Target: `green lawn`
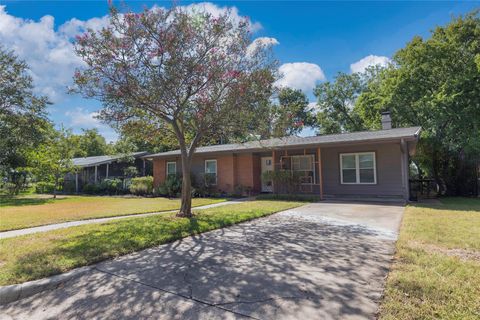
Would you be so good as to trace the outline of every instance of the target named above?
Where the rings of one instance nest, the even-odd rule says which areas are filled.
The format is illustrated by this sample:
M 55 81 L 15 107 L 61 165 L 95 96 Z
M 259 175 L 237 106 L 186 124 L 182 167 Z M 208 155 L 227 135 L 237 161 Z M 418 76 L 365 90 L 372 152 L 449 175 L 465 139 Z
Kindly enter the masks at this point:
M 396 258 L 391 272 L 388 277 L 385 295 L 380 311 L 380 319 L 480 319 L 480 199 L 448 198 L 441 201 L 443 205 L 412 205 L 407 208 L 404 216 L 397 248 Z
M 196 213 L 195 218 L 178 218 L 168 213 L 161 215 L 125 219 L 102 224 L 92 224 L 0 240 L 0 285 L 7 285 L 37 279 L 67 271 L 74 268 L 91 264 L 103 260 L 179 239 L 186 236 L 224 227 L 240 222 L 260 217 L 305 204 L 301 202 L 273 201 L 254 201 L 238 204 L 201 210 Z
M 76 196 L 62 196 L 56 199 L 46 195 L 27 195 L 23 196 L 11 197 L 0 196 L 0 231 L 18 229 L 62 222 L 104 217 L 118 216 L 151 212 L 174 210 L 180 208 L 180 200 L 164 198 L 122 197 Z M 225 201 L 224 199 L 197 198 L 193 200 L 193 206 L 198 206 Z

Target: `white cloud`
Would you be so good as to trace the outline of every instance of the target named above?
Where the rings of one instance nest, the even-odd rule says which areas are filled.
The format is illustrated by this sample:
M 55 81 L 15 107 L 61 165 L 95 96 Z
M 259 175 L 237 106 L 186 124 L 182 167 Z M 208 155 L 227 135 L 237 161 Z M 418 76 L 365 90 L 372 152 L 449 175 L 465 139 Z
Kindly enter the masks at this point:
M 308 110 L 315 112 L 319 111 L 319 106 L 318 108 L 317 102 L 313 102 L 311 100 L 308 104 Z
M 367 67 L 376 65 L 383 66 L 387 66 L 391 61 L 389 58 L 384 56 L 369 55 L 350 65 L 350 69 L 352 73 L 364 72 Z
M 324 73 L 320 67 L 316 64 L 304 62 L 297 62 L 295 63 L 286 63 L 280 66 L 279 71 L 282 77 L 277 81 L 277 85 L 281 87 L 289 87 L 302 90 L 306 92 L 310 92 L 316 85 L 320 81 L 326 80 Z
M 44 16 L 38 21 L 34 21 L 15 17 L 8 14 L 5 10 L 5 6 L 0 6 L 0 42 L 4 48 L 11 49 L 22 59 L 26 61 L 30 68 L 30 73 L 34 81 L 36 92 L 43 95 L 47 95 L 53 102 L 58 102 L 66 92 L 66 88 L 72 81 L 72 76 L 75 68 L 82 65 L 81 59 L 77 57 L 73 51 L 73 46 L 66 35 L 62 32 L 55 31 L 54 26 L 54 18 L 49 15 Z
M 5 6 L 0 5 L 0 42 L 6 49 L 12 49 L 21 59 L 26 61 L 30 68 L 30 72 L 35 84 L 35 89 L 37 93 L 48 96 L 52 102 L 58 102 L 63 100 L 68 88 L 72 83 L 74 69 L 83 65 L 83 61 L 74 53 L 72 39 L 77 35 L 83 33 L 89 28 L 97 31 L 109 24 L 109 16 L 95 17 L 84 21 L 74 18 L 66 22 L 55 29 L 54 17 L 48 15 L 44 16 L 38 21 L 20 18 L 8 14 Z M 207 2 L 183 6 L 188 10 L 204 10 L 216 16 L 229 11 L 233 21 L 240 22 L 244 17 L 240 16 L 237 7 L 220 7 L 212 3 Z M 253 33 L 263 27 L 257 22 L 250 22 L 250 28 Z
M 91 112 L 86 109 L 81 107 L 78 107 L 70 111 L 65 112 L 65 116 L 69 119 L 68 127 L 73 127 L 78 134 L 82 132 L 78 129 L 90 129 L 94 128 L 98 129 L 99 133 L 105 138 L 107 142 L 110 142 L 118 140 L 118 134 L 112 128 L 107 125 L 103 124 L 97 117 L 99 113 L 95 111 Z
M 82 107 L 78 107 L 73 110 L 65 112 L 65 115 L 70 118 L 70 123 L 72 126 L 84 128 L 97 128 L 102 126 L 100 120 L 96 118 L 99 113 L 97 112 L 90 112 Z
M 183 7 L 188 11 L 193 12 L 204 11 L 210 13 L 213 17 L 217 17 L 228 12 L 233 22 L 238 23 L 246 17 L 240 15 L 238 8 L 234 7 L 220 7 L 217 5 L 210 2 L 204 2 L 200 3 L 194 3 Z M 253 33 L 257 32 L 263 28 L 261 24 L 257 22 L 250 21 L 249 30 Z
M 66 22 L 58 28 L 59 33 L 69 38 L 73 38 L 77 35 L 86 32 L 89 28 L 95 31 L 99 31 L 103 28 L 109 25 L 109 16 L 104 16 L 100 18 L 95 17 L 85 21 L 74 18 Z
M 269 37 L 260 37 L 258 38 L 257 38 L 248 46 L 247 51 L 247 55 L 251 55 L 252 54 L 258 50 L 265 48 L 273 47 L 274 46 L 279 44 L 279 42 L 277 39 Z

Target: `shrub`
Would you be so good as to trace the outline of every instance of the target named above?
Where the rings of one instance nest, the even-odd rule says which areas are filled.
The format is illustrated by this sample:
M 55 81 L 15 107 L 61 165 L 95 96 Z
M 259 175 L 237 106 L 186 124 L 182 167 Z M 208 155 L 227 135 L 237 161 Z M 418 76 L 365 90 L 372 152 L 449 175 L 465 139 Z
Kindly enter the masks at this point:
M 0 166 L 0 177 L 2 177 L 0 183 L 0 187 L 1 191 L 5 192 L 10 195 L 16 195 L 24 191 L 28 188 L 30 180 L 31 180 L 31 176 L 29 168 L 15 169 L 3 169 Z
M 99 189 L 98 185 L 94 184 L 85 184 L 82 189 L 83 193 L 90 194 L 95 194 L 99 193 Z
M 233 193 L 229 196 L 236 197 L 251 196 L 252 192 L 252 187 L 239 184 L 240 185 L 235 185 Z
M 67 180 L 63 182 L 63 189 L 64 193 L 74 193 L 76 192 L 76 188 L 75 181 Z
M 41 194 L 53 193 L 54 191 L 54 187 L 55 187 L 54 183 L 46 182 L 37 182 L 35 186 L 35 192 Z
M 151 176 L 148 176 L 144 177 L 132 178 L 130 183 L 129 190 L 132 194 L 139 195 L 143 195 L 152 194 L 153 190 L 153 177 Z
M 121 179 L 104 179 L 103 181 L 97 184 L 93 184 L 89 183 L 84 185 L 82 191 L 87 194 L 100 194 L 116 195 L 125 193 L 126 190 L 123 187 L 123 183 Z
M 275 186 L 274 193 L 290 194 L 299 191 L 301 173 L 284 170 L 277 171 L 269 171 L 262 173 L 262 180 L 267 181 L 272 181 Z
M 121 194 L 125 191 L 123 187 L 123 184 L 121 179 L 104 179 L 97 187 L 97 192 L 103 194 L 107 194 L 111 195 L 116 194 Z
M 164 183 L 159 186 L 157 190 L 157 194 L 166 196 L 173 197 L 177 196 L 181 191 L 181 188 L 182 182 L 179 178 L 179 177 L 173 175 L 169 175 L 171 176 L 168 176 Z

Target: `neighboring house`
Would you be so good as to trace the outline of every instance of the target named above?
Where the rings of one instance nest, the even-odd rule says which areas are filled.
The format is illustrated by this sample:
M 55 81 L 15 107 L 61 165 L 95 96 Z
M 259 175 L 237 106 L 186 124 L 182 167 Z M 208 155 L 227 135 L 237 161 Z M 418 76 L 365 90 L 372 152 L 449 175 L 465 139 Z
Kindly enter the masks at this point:
M 192 164 L 192 173 L 196 181 L 207 180 L 220 192 L 233 193 L 239 189 L 247 189 L 253 193 L 268 192 L 285 192 L 285 186 L 275 184 L 262 178 L 262 172 L 281 170 L 293 173 L 300 176 L 300 182 L 295 192 L 302 193 L 318 194 L 322 199 L 326 197 L 388 197 L 409 198 L 409 156 L 414 153 L 421 128 L 417 127 L 391 129 L 390 115 L 386 112 L 382 117 L 383 130 L 305 137 L 289 137 L 255 141 L 239 144 L 229 144 L 201 147 L 197 148 Z M 153 160 L 153 168 L 154 182 L 156 186 L 164 182 L 167 176 L 173 174 L 181 175 L 181 163 L 180 150 L 147 155 L 148 160 Z
M 83 186 L 87 184 L 94 184 L 99 183 L 105 179 L 125 178 L 124 170 L 125 168 L 134 166 L 137 170 L 138 174 L 143 176 L 151 174 L 151 166 L 142 156 L 148 155 L 148 152 L 136 152 L 126 155 L 112 155 L 96 156 L 72 159 L 73 165 L 78 168 L 77 172 L 68 174 L 65 178 L 65 185 L 71 185 L 72 191 L 78 192 L 82 190 Z M 133 162 L 125 161 L 127 157 L 131 157 L 135 160 Z

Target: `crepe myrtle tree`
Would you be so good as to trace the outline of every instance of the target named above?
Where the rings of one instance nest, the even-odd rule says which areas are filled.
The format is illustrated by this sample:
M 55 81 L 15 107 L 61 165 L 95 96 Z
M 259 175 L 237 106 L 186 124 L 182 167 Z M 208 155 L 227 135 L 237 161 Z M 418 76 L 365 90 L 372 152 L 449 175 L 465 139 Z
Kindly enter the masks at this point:
M 203 140 L 222 132 L 236 132 L 249 129 L 245 123 L 255 112 L 257 98 L 271 96 L 276 64 L 268 47 L 252 43 L 248 20 L 236 21 L 227 13 L 217 16 L 204 12 L 193 12 L 176 6 L 169 9 L 146 9 L 140 13 L 121 13 L 111 7 L 109 25 L 98 32 L 91 30 L 76 38 L 75 51 L 84 61 L 87 66 L 74 72 L 75 90 L 86 97 L 99 99 L 102 103 L 100 118 L 105 121 L 117 125 L 137 120 L 155 123 L 164 123 L 175 135 L 181 152 L 182 168 L 182 184 L 181 207 L 178 216 L 191 217 L 191 162 L 196 148 Z

